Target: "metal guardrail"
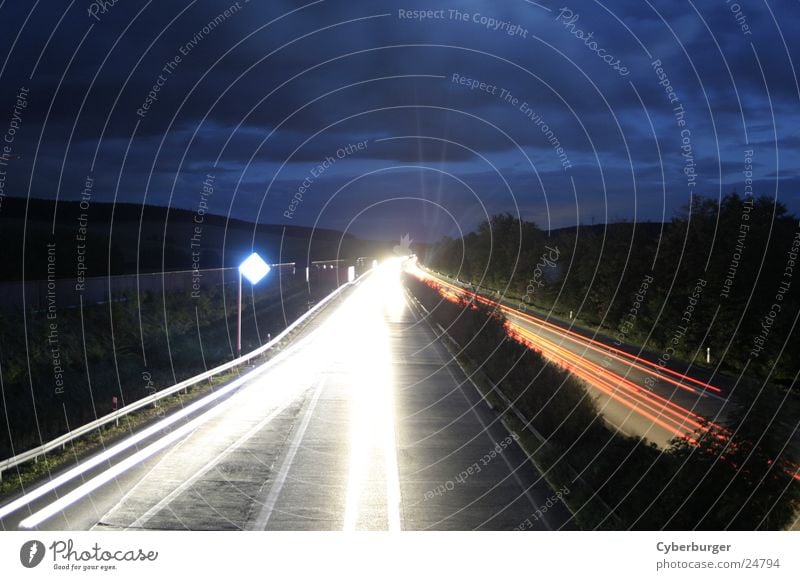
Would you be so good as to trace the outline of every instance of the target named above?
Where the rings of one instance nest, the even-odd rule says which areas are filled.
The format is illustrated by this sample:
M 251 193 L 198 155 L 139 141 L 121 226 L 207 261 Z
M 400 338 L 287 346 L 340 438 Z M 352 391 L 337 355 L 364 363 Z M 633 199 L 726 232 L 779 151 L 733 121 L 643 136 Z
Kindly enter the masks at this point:
M 177 392 L 246 362 L 262 354 L 276 345 L 285 337 L 327 304 L 345 289 L 358 282 L 360 278 L 355 281 L 343 284 L 320 301 L 270 341 L 248 353 L 238 358 L 180 382 L 172 386 L 147 396 L 82 426 L 68 432 L 47 443 L 4 460 L 0 462 L 0 482 L 4 471 L 38 458 L 56 449 L 65 447 L 67 443 L 86 435 L 109 423 L 176 393 Z

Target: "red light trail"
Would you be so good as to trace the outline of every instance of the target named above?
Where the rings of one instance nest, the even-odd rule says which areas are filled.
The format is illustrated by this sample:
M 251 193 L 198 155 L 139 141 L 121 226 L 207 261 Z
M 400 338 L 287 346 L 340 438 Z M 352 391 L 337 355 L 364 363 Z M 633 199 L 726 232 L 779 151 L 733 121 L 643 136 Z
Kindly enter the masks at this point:
M 416 275 L 436 287 L 445 298 L 451 301 L 457 301 L 467 297 L 500 310 L 506 317 L 508 333 L 511 337 L 535 351 L 653 424 L 658 426 L 675 436 L 694 441 L 693 435 L 697 430 L 725 433 L 726 429 L 712 422 L 704 422 L 701 416 L 665 397 L 593 362 L 520 324 L 516 319 L 538 328 L 552 332 L 580 347 L 603 354 L 628 367 L 636 369 L 696 395 L 702 395 L 707 392 L 720 393 L 720 389 L 714 386 L 577 333 L 511 308 L 500 303 L 417 270 Z

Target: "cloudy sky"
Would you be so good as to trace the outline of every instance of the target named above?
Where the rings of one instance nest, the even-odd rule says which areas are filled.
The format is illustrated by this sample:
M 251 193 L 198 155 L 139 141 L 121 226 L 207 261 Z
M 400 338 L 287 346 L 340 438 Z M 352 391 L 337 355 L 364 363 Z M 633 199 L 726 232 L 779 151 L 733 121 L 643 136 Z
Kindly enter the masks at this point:
M 800 211 L 800 88 L 798 84 L 800 5 L 796 0 L 738 2 L 654 1 L 630 2 L 497 0 L 448 2 L 320 0 L 313 2 L 222 0 L 89 2 L 88 0 L 0 1 L 0 139 L 11 148 L 1 195 L 79 200 L 87 176 L 94 178 L 93 201 L 120 201 L 196 209 L 203 198 L 203 182 L 212 178 L 211 212 L 263 222 L 321 226 L 394 240 L 408 231 L 417 240 L 471 230 L 488 215 L 508 210 L 545 228 L 620 220 L 653 221 L 668 219 L 695 194 L 716 198 L 733 191 L 746 192 L 746 172 L 752 164 L 753 192 L 782 200 L 794 212 Z

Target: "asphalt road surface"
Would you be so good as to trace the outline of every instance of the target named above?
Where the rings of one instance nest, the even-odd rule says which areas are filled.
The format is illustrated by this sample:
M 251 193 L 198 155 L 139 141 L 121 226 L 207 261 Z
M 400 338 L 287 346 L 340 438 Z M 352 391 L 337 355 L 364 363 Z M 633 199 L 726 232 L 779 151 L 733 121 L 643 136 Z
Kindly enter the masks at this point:
M 398 260 L 365 277 L 315 319 L 293 345 L 265 365 L 253 369 L 230 390 L 214 402 L 9 514 L 0 511 L 2 528 L 152 530 L 510 530 L 527 522 L 529 529 L 575 529 L 570 512 L 551 489 L 494 412 L 490 410 L 429 327 L 412 308 L 400 284 Z

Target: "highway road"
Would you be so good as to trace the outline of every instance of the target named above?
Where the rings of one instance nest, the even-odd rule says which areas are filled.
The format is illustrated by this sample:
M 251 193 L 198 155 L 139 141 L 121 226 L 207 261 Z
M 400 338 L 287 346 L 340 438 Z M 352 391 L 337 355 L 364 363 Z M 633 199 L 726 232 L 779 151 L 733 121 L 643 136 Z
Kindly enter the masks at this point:
M 495 412 L 489 409 L 425 321 L 413 309 L 400 283 L 400 260 L 393 260 L 366 276 L 318 315 L 290 347 L 266 364 L 250 370 L 229 387 L 218 388 L 212 402 L 146 438 L 132 442 L 118 454 L 29 502 L 35 487 L 0 508 L 2 529 L 94 530 L 510 530 L 528 521 L 530 530 L 575 529 L 569 510 L 559 500 L 539 518 L 530 518 L 555 495 Z
M 655 362 L 612 346 L 572 329 L 522 311 L 474 292 L 470 288 L 420 268 L 412 270 L 419 277 L 434 281 L 447 295 L 476 299 L 488 304 L 498 304 L 517 338 L 556 364 L 568 370 L 583 381 L 596 403 L 597 408 L 609 425 L 627 435 L 640 436 L 664 448 L 668 447 L 673 438 L 691 436 L 705 418 L 716 426 L 724 417 L 727 401 L 721 389 L 698 378 L 684 374 L 668 367 L 659 367 Z
M 568 370 L 581 379 L 605 421 L 612 427 L 625 434 L 642 437 L 663 448 L 669 447 L 675 437 L 691 438 L 697 429 L 710 427 L 723 434 L 728 431 L 719 424 L 724 423 L 727 405 L 726 388 L 707 383 L 702 370 L 691 375 L 681 372 L 676 365 L 661 366 L 631 349 L 624 350 L 611 345 L 609 340 L 599 340 L 585 331 L 522 311 L 507 301 L 477 293 L 468 285 L 410 263 L 409 272 L 436 285 L 445 297 L 480 301 L 487 305 L 499 307 L 508 322 L 510 333 L 552 362 Z M 800 480 L 795 463 L 786 463 L 787 472 Z M 800 448 L 797 431 L 789 444 L 794 451 Z M 800 530 L 800 517 L 787 529 Z

